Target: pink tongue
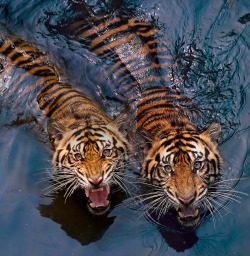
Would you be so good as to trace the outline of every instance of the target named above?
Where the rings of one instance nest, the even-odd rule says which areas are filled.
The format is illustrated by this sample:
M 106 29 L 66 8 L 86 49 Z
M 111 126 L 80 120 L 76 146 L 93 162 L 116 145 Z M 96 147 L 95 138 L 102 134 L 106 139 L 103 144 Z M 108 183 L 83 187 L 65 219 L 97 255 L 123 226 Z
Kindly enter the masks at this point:
M 101 187 L 103 188 L 94 189 L 90 190 L 89 193 L 89 198 L 92 203 L 95 204 L 96 207 L 105 206 L 107 201 L 108 195 L 107 187 Z

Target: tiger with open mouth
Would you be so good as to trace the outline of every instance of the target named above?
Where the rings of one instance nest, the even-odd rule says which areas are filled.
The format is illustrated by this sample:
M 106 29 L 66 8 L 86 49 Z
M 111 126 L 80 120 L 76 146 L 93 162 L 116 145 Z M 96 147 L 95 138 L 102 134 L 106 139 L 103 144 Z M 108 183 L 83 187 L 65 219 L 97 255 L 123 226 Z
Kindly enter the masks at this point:
M 128 100 L 131 112 L 134 119 L 134 128 L 138 144 L 143 144 L 142 150 L 141 177 L 150 184 L 147 193 L 139 195 L 140 200 L 146 203 L 148 211 L 157 213 L 160 218 L 169 212 L 174 212 L 180 224 L 184 227 L 194 227 L 198 225 L 205 213 L 210 212 L 217 208 L 216 199 L 220 194 L 216 192 L 221 177 L 222 161 L 218 148 L 217 141 L 220 135 L 221 127 L 219 123 L 212 123 L 203 132 L 198 128 L 193 120 L 194 116 L 199 116 L 198 104 L 194 102 L 181 90 L 171 83 L 169 73 L 173 57 L 169 56 L 167 48 L 157 36 L 158 29 L 153 23 L 136 18 L 118 14 L 106 15 L 101 17 L 95 16 L 90 11 L 88 16 L 88 8 L 87 4 L 86 13 L 70 21 L 64 20 L 58 27 L 52 25 L 55 32 L 66 35 L 79 42 L 101 59 L 108 75 L 113 78 L 114 88 L 118 94 L 124 96 Z M 224 198 L 229 197 L 230 189 L 219 191 Z
M 19 38 L 1 35 L 0 40 L 0 47 L 1 67 L 0 80 L 1 78 L 0 91 L 2 109 L 7 109 L 11 112 L 17 112 L 18 120 L 29 120 L 36 125 L 40 125 L 47 133 L 54 153 L 52 158 L 53 176 L 55 183 L 53 191 L 67 186 L 66 197 L 73 193 L 78 188 L 83 189 L 88 200 L 88 207 L 93 214 L 103 214 L 109 210 L 110 206 L 110 188 L 114 183 L 123 187 L 123 180 L 122 176 L 124 167 L 128 158 L 130 148 L 128 142 L 119 130 L 115 121 L 110 118 L 95 104 L 88 98 L 66 83 L 61 83 L 58 68 L 49 61 L 48 56 L 37 48 Z

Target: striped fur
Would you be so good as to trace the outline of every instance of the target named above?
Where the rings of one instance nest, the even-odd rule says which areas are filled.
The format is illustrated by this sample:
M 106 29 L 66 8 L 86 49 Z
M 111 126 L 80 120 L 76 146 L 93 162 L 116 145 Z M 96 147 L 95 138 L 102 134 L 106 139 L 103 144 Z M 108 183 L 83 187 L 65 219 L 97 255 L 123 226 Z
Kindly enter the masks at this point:
M 73 35 L 74 39 L 80 42 L 92 52 L 104 61 L 104 67 L 106 68 L 108 75 L 114 77 L 115 88 L 119 94 L 124 94 L 128 97 L 132 97 L 135 92 L 140 93 L 142 89 L 166 85 L 170 85 L 169 76 L 169 67 L 173 57 L 169 55 L 169 51 L 166 46 L 161 41 L 158 34 L 158 28 L 152 23 L 141 21 L 136 18 L 131 18 L 127 16 L 106 16 L 100 19 L 92 18 L 78 20 L 71 24 L 58 27 L 58 31 L 64 34 Z
M 47 129 L 52 147 L 54 151 L 52 162 L 54 178 L 56 182 L 54 190 L 67 186 L 68 188 L 66 195 L 68 197 L 76 188 L 83 188 L 89 200 L 89 208 L 95 214 L 100 214 L 106 212 L 110 205 L 109 196 L 110 190 L 110 186 L 115 183 L 123 186 L 122 177 L 123 166 L 128 157 L 129 146 L 125 138 L 119 131 L 114 121 L 109 118 L 102 110 L 89 99 L 68 84 L 59 82 L 58 68 L 48 60 L 46 54 L 19 38 L 3 36 L 0 39 L 0 47 L 1 61 L 3 69 L 0 75 L 3 82 L 0 86 L 0 97 L 6 108 L 8 106 L 14 109 L 20 107 L 32 114 L 35 120 L 41 125 L 47 124 Z
M 125 16 L 114 15 L 98 19 L 90 17 L 78 20 L 72 24 L 65 26 L 61 32 L 67 31 L 76 40 L 81 43 L 103 60 L 109 76 L 113 76 L 115 83 L 115 89 L 118 93 L 127 97 L 136 122 L 135 128 L 138 135 L 142 130 L 146 141 L 143 150 L 143 160 L 141 170 L 142 177 L 155 184 L 158 188 L 156 193 L 148 194 L 151 201 L 149 209 L 162 214 L 173 208 L 178 214 L 180 222 L 186 226 L 190 226 L 198 222 L 201 211 L 212 211 L 213 207 L 209 199 L 209 191 L 215 188 L 215 184 L 221 174 L 222 160 L 218 151 L 216 142 L 219 136 L 221 128 L 219 124 L 211 124 L 206 131 L 200 132 L 191 120 L 198 111 L 197 105 L 181 91 L 170 85 L 169 73 L 171 69 L 171 56 L 169 56 L 167 47 L 160 41 L 158 30 L 154 24 Z M 138 136 L 138 143 L 141 144 L 141 136 Z

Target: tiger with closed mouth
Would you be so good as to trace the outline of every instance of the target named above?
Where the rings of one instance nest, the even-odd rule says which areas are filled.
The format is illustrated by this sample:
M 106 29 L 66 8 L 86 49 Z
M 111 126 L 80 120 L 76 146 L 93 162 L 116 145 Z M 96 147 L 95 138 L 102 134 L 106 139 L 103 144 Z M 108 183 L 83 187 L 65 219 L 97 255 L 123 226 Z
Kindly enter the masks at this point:
M 185 227 L 197 226 L 205 212 L 211 212 L 218 207 L 216 203 L 218 182 L 221 178 L 222 162 L 217 143 L 221 130 L 220 123 L 211 123 L 206 130 L 200 131 L 193 120 L 193 117 L 199 115 L 198 105 L 186 96 L 184 92 L 171 83 L 170 78 L 171 62 L 174 57 L 169 55 L 167 47 L 162 43 L 157 34 L 159 30 L 153 23 L 125 15 L 115 14 L 101 17 L 95 16 L 92 13 L 88 15 L 76 17 L 74 21 L 65 21 L 58 26 L 58 32 L 70 36 L 103 60 L 103 65 L 106 69 L 108 76 L 112 77 L 114 82 L 114 88 L 118 94 L 124 96 L 128 100 L 131 112 L 135 120 L 134 127 L 138 145 L 142 143 L 142 136 L 145 142 L 142 147 L 143 157 L 141 165 L 141 175 L 150 185 L 150 192 L 139 196 L 142 202 L 146 202 L 148 211 L 158 213 L 159 218 L 173 210 L 180 224 Z M 226 197 L 230 190 L 221 192 Z M 54 31 L 57 26 L 53 26 Z
M 2 108 L 18 113 L 18 119 L 29 120 L 34 121 L 35 125 L 41 126 L 48 134 L 49 139 L 53 152 L 52 162 L 53 172 L 53 178 L 55 182 L 54 190 L 67 186 L 66 197 L 73 193 L 77 189 L 83 189 L 88 200 L 88 207 L 93 214 L 103 214 L 109 210 L 110 206 L 110 188 L 114 183 L 123 187 L 123 181 L 122 174 L 125 163 L 128 158 L 130 148 L 128 142 L 119 130 L 115 121 L 110 118 L 95 104 L 88 98 L 66 83 L 61 83 L 58 68 L 49 61 L 48 56 L 37 48 L 19 38 L 15 37 L 2 35 L 0 38 L 1 77 L 0 93 Z

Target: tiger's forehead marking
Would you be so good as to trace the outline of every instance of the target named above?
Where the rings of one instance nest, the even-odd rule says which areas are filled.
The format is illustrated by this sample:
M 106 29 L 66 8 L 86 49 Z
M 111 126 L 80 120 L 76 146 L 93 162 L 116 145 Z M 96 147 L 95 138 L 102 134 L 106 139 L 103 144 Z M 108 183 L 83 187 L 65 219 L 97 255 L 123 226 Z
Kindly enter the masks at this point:
M 181 136 L 173 136 L 166 138 L 162 139 L 160 148 L 157 150 L 160 155 L 160 159 L 170 162 L 172 161 L 176 153 L 183 152 L 187 153 L 192 160 L 195 159 L 200 159 L 204 157 L 206 148 L 204 144 L 198 138 L 194 139 L 189 136 L 185 136 L 185 134 Z
M 73 130 L 69 133 L 69 140 L 68 138 L 64 147 L 73 148 L 79 147 L 79 144 L 81 144 L 81 149 L 85 147 L 86 142 L 91 142 L 96 143 L 100 150 L 104 149 L 104 148 L 121 147 L 125 148 L 126 147 L 126 143 L 122 140 L 111 130 L 109 128 L 95 125 L 94 125 L 86 127 L 80 128 Z

